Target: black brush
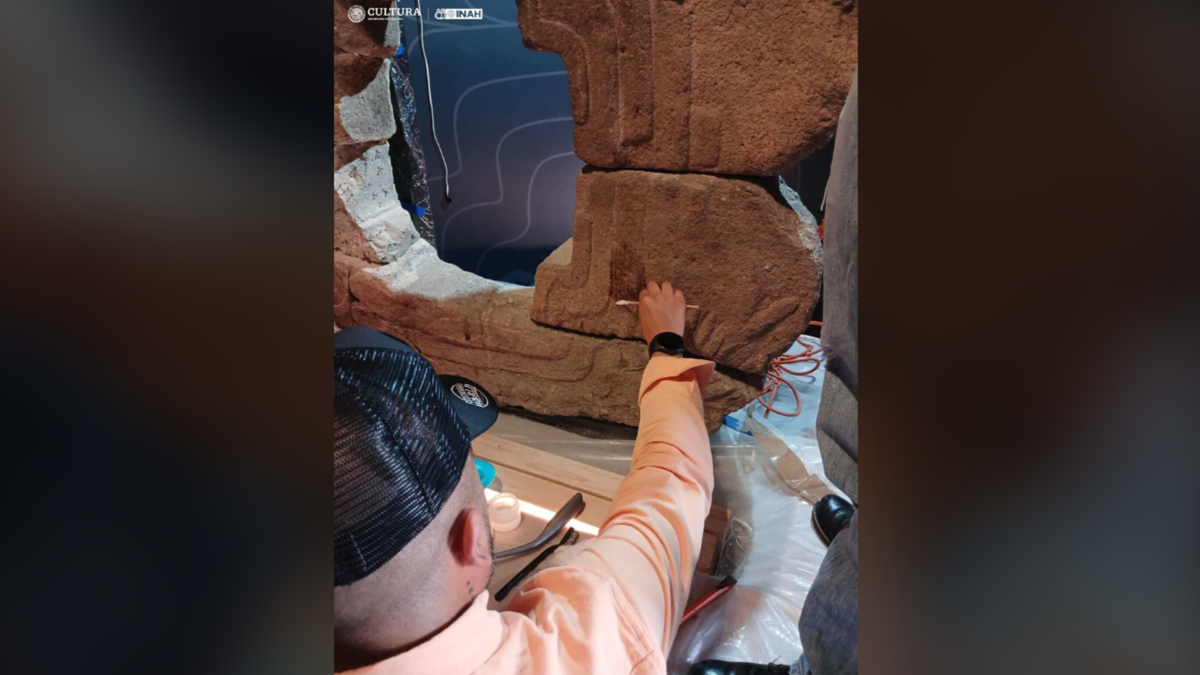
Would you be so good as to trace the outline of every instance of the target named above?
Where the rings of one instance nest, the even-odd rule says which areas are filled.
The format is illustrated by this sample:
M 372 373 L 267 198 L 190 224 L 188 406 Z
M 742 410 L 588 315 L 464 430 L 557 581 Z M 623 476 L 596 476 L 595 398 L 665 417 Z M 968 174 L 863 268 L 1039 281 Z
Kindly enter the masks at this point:
M 580 535 L 573 528 L 569 528 L 560 542 L 547 548 L 522 569 L 496 593 L 495 599 L 500 602 L 555 551 L 559 546 L 576 544 Z
M 586 505 L 581 493 L 576 493 L 551 519 L 539 535 L 532 541 L 517 547 L 495 553 L 493 559 L 497 561 L 530 552 L 544 545 L 554 536 L 565 528 L 571 520 L 583 512 Z

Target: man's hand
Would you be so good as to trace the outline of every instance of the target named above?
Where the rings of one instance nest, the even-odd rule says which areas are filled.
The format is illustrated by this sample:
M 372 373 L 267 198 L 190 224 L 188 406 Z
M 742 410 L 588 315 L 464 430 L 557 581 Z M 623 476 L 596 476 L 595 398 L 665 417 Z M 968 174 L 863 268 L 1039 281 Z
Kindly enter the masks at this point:
M 685 328 L 685 300 L 682 292 L 673 288 L 669 282 L 664 282 L 661 287 L 655 282 L 649 282 L 639 295 L 639 318 L 644 338 L 648 344 L 660 333 L 669 332 L 683 336 Z

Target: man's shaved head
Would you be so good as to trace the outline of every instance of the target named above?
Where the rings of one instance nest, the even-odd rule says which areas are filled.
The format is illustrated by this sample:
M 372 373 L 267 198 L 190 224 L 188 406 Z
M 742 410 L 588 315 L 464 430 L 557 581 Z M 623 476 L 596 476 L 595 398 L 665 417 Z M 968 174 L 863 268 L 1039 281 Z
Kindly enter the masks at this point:
M 492 532 L 487 517 L 486 499 L 474 463 L 473 455 L 469 455 L 457 486 L 447 502 L 428 526 L 387 562 L 368 576 L 351 584 L 334 588 L 335 670 L 361 667 L 406 650 L 423 641 L 454 620 L 489 583 L 494 569 Z
M 333 472 L 334 639 L 336 671 L 369 665 L 423 642 L 454 620 L 488 586 L 493 566 L 492 540 L 483 489 L 476 471 L 470 443 L 496 421 L 497 411 L 493 398 L 477 384 L 459 376 L 438 374 L 427 360 L 405 342 L 362 326 L 334 332 Z

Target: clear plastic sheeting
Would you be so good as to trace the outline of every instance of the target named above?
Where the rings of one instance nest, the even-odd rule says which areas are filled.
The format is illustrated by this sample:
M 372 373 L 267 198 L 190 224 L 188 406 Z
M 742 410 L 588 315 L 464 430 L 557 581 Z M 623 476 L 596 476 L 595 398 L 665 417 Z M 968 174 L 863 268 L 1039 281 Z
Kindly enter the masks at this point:
M 713 572 L 714 578 L 723 579 L 728 576 L 739 578 L 752 547 L 753 537 L 753 529 L 748 523 L 738 518 L 732 517 L 720 544 L 721 548 Z
M 726 660 L 789 665 L 801 655 L 797 625 L 799 614 L 797 609 L 786 601 L 755 588 L 745 587 L 740 583 L 703 610 L 703 613 L 681 627 L 668 660 L 668 672 L 672 675 L 686 675 L 692 664 L 710 658 Z
M 750 418 L 763 424 L 785 442 L 814 473 L 823 474 L 822 461 L 816 439 L 815 426 L 825 372 L 823 353 L 817 356 L 822 360 L 820 365 L 812 374 L 797 376 L 785 373 L 784 377 L 796 390 L 799 395 L 800 414 L 791 417 L 770 413 L 760 404 L 753 402 L 745 408 Z M 819 338 L 803 335 L 785 354 L 797 354 L 804 350 L 802 344 L 818 348 L 822 345 Z M 794 403 L 790 389 L 781 387 L 774 406 L 791 411 Z
M 753 538 L 738 576 L 738 584 L 681 627 L 668 660 L 670 673 L 685 674 L 692 663 L 708 658 L 765 663 L 793 663 L 802 651 L 797 630 L 800 610 L 827 550 L 811 526 L 812 505 L 795 495 L 777 473 L 769 456 L 752 437 L 723 427 L 714 437 L 714 469 L 716 484 L 713 501 L 728 507 L 736 518 L 753 527 Z M 731 437 L 747 438 L 751 442 L 737 442 Z
M 717 566 L 717 578 L 733 571 L 739 583 L 680 627 L 668 660 L 670 674 L 684 675 L 693 663 L 709 658 L 762 663 L 792 664 L 801 654 L 798 629 L 799 614 L 827 550 L 811 526 L 812 503 L 832 489 L 825 482 L 814 428 L 825 368 L 823 363 L 812 375 L 787 377 L 800 395 L 801 413 L 794 417 L 764 414 L 764 407 L 754 402 L 745 408 L 747 433 L 725 426 L 711 436 L 715 478 L 714 502 L 730 509 L 732 518 Z M 632 430 L 615 430 L 610 439 L 599 433 L 581 434 L 503 412 L 489 433 L 621 475 L 628 474 L 634 441 Z M 775 407 L 791 407 L 790 390 L 778 396 Z M 800 339 L 819 346 L 819 339 L 805 336 Z
M 744 409 L 748 418 L 744 425 L 746 429 L 761 439 L 759 444 L 780 477 L 793 493 L 813 504 L 827 494 L 833 493 L 846 498 L 845 494 L 825 480 L 823 464 L 815 429 L 825 371 L 824 358 L 812 374 L 796 376 L 784 373 L 784 377 L 795 389 L 799 396 L 799 414 L 792 417 L 771 413 L 755 401 Z M 794 404 L 790 388 L 781 387 L 775 403 L 776 408 L 790 409 Z M 803 335 L 787 354 L 802 352 L 804 346 L 821 347 L 819 338 Z

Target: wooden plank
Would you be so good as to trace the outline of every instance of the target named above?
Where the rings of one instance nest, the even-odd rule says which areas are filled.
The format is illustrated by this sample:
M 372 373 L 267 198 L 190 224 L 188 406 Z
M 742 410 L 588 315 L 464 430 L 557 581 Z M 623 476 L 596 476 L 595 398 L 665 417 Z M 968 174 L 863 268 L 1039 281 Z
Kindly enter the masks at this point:
M 564 486 L 521 471 L 500 465 L 496 465 L 497 476 L 502 487 L 493 484 L 492 488 L 515 494 L 518 498 L 548 510 L 553 513 L 563 506 L 575 493 L 583 491 L 568 486 Z M 593 495 L 584 494 L 585 508 L 577 520 L 599 528 L 610 511 L 610 501 Z
M 472 446 L 476 456 L 493 464 L 520 471 L 584 494 L 585 498 L 590 495 L 611 502 L 623 478 L 619 475 L 576 461 L 489 434 L 484 434 L 473 441 Z
M 708 574 L 712 573 L 720 553 L 719 546 L 722 542 L 731 517 L 730 510 L 717 504 L 713 504 L 704 524 L 701 546 L 696 571 Z
M 702 574 L 712 574 L 716 563 L 716 558 L 718 554 L 717 548 L 720 540 L 717 536 L 707 532 L 703 534 L 697 563 L 695 571 Z
M 490 434 L 483 434 L 472 443 L 475 456 L 494 464 L 503 491 L 515 494 L 522 499 L 553 512 L 562 506 L 576 492 L 584 493 L 585 509 L 578 520 L 598 528 L 608 516 L 612 500 L 623 478 L 619 475 Z M 717 548 L 725 533 L 731 516 L 730 510 L 718 504 L 713 504 L 705 521 L 698 570 L 707 573 L 716 562 Z
M 705 521 L 703 531 L 720 537 L 724 535 L 728 526 L 731 515 L 730 510 L 718 504 L 713 504 Z

